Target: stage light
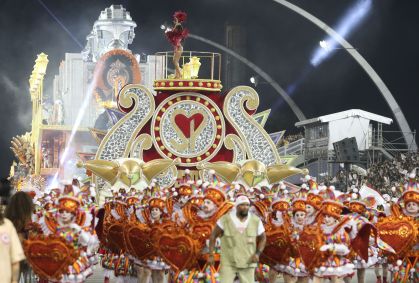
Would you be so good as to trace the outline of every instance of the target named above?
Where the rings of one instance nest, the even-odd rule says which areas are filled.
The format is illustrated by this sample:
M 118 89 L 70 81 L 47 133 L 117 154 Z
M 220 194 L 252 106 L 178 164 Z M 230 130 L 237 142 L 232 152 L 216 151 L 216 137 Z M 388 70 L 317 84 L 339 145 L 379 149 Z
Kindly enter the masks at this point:
M 329 43 L 328 45 L 327 41 L 323 40 L 319 42 L 320 47 L 327 50 L 330 48 Z
M 250 83 L 254 85 L 254 87 L 258 87 L 256 86 L 264 84 L 269 84 L 271 83 L 263 80 L 261 80 L 260 76 L 253 76 L 249 78 Z
M 358 25 L 359 25 L 372 8 L 372 0 L 359 0 L 351 7 L 340 21 L 337 26 L 336 31 L 340 36 L 344 38 L 348 36 L 354 29 Z M 310 60 L 311 65 L 315 67 L 319 65 L 332 54 L 334 53 L 336 49 L 343 49 L 341 48 L 337 48 L 338 44 L 332 37 L 329 37 L 319 42 L 320 46 L 314 52 Z
M 319 42 L 320 47 L 325 50 L 327 51 L 334 50 L 342 49 L 351 50 L 351 49 L 356 50 L 356 48 L 331 48 L 328 42 L 324 40 L 323 40 Z
M 251 84 L 255 86 L 255 87 L 260 83 L 259 78 L 258 76 L 251 76 L 249 80 Z

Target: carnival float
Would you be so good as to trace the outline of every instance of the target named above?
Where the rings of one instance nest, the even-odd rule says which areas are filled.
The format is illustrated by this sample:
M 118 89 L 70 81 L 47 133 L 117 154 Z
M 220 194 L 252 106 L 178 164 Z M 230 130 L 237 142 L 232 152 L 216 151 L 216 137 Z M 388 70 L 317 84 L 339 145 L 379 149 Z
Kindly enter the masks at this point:
M 98 81 L 93 80 L 96 102 L 113 114 L 109 129 L 75 132 L 80 142 L 93 142 L 86 137 L 90 132 L 99 142 L 95 153 L 79 154 L 76 166 L 87 174 L 66 183 L 49 185 L 45 172 L 52 176 L 62 176 L 59 158 L 65 150 L 65 139 L 72 131 L 43 126 L 40 112 L 34 102 L 34 123 L 32 133 L 14 139 L 11 144 L 18 159 L 17 185 L 19 189 L 30 192 L 34 199 L 35 209 L 29 238 L 24 247 L 28 261 L 41 282 L 84 282 L 93 272 L 97 263 L 105 270 L 104 278 L 137 276 L 141 282 L 192 282 L 217 282 L 221 250 L 217 249 L 215 265 L 208 265 L 207 241 L 218 219 L 233 209 L 236 196 L 247 195 L 251 201 L 251 211 L 263 220 L 267 237 L 267 245 L 261 256 L 257 274 L 258 282 L 266 282 L 280 272 L 287 278 L 342 278 L 352 276 L 355 272 L 385 262 L 393 273 L 395 279 L 404 282 L 410 278 L 417 278 L 418 254 L 418 216 L 419 194 L 416 175 L 412 174 L 401 186 L 404 192 L 399 201 L 388 204 L 388 214 L 377 209 L 378 198 L 358 191 L 347 194 L 317 183 L 305 168 L 295 168 L 282 162 L 275 144 L 263 127 L 254 117 L 259 105 L 259 94 L 250 86 L 237 86 L 224 91 L 221 79 L 222 58 L 219 53 L 184 51 L 182 44 L 189 34 L 183 23 L 188 19 L 185 12 L 175 12 L 172 27 L 166 30 L 166 35 L 174 50 L 155 54 L 153 90 L 139 83 L 141 78 L 138 62 L 132 54 L 116 47 L 100 56 L 94 72 L 102 72 Z M 302 184 L 294 185 L 286 178 L 300 174 Z M 43 91 L 34 85 L 32 99 L 38 100 Z M 51 158 L 41 153 L 55 151 Z

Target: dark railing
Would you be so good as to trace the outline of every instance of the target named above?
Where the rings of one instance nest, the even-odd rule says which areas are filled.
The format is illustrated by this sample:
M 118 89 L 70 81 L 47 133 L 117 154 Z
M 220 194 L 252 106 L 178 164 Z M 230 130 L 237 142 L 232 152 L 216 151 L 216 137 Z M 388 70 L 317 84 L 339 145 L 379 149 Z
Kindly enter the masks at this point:
M 414 140 L 409 145 L 404 139 L 404 132 L 398 131 L 380 131 L 374 130 L 372 133 L 371 146 L 374 148 L 381 148 L 393 154 L 400 152 L 410 151 L 412 147 Z M 416 137 L 416 131 L 410 133 L 415 140 Z

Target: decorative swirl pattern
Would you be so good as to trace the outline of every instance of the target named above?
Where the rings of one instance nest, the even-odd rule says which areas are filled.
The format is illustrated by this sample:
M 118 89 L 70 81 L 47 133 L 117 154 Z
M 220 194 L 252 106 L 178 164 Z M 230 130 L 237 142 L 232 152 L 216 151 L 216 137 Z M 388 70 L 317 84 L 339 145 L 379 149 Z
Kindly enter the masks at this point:
M 132 148 L 130 153 L 130 157 L 135 158 L 143 159 L 143 151 L 146 150 L 150 149 L 152 145 L 152 140 L 150 135 L 148 134 L 141 134 L 141 135 L 137 137 L 132 145 Z
M 131 148 L 131 145 L 138 133 L 144 125 L 152 116 L 155 106 L 153 95 L 144 87 L 140 85 L 128 85 L 123 88 L 120 93 L 118 103 L 120 107 L 127 108 L 133 107 L 131 111 L 122 118 L 112 127 L 104 138 L 96 154 L 95 159 L 112 160 L 124 157 L 128 157 L 128 154 Z
M 152 116 L 155 106 L 154 98 L 148 89 L 143 86 L 133 84 L 126 86 L 122 89 L 118 98 L 118 104 L 120 108 L 132 109 L 111 128 L 103 139 L 96 154 L 95 159 L 110 160 L 114 160 L 119 158 L 128 157 L 136 137 L 145 124 Z M 98 180 L 97 187 L 99 190 L 104 184 L 103 180 Z M 96 181 L 95 176 L 92 181 Z
M 233 134 L 230 134 L 226 136 L 224 143 L 226 148 L 230 150 L 233 150 L 233 163 L 238 163 L 244 160 L 246 160 L 246 149 L 243 143 L 238 136 Z
M 248 158 L 251 159 L 255 159 L 263 163 L 267 166 L 275 164 L 280 164 L 280 159 L 274 144 L 266 132 L 244 109 L 244 105 L 246 102 L 246 107 L 250 110 L 256 110 L 259 104 L 259 96 L 253 88 L 245 86 L 239 86 L 232 89 L 227 95 L 224 104 L 224 115 L 237 131 L 241 139 L 246 146 Z

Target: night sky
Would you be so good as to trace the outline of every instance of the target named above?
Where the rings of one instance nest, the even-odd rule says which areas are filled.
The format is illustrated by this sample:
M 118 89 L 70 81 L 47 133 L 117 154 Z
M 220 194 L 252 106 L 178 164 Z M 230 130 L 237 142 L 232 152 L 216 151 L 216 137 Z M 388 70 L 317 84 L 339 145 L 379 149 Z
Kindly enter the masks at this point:
M 48 53 L 49 61 L 45 82 L 45 93 L 52 93 L 52 78 L 58 71 L 58 66 L 65 53 L 79 53 L 81 49 L 76 40 L 83 45 L 101 11 L 112 4 L 122 4 L 130 13 L 137 25 L 135 42 L 129 47 L 133 52 L 150 54 L 171 49 L 160 29 L 161 23 L 170 22 L 174 10 L 185 10 L 188 14 L 187 28 L 193 33 L 225 45 L 225 24 L 229 23 L 242 26 L 246 30 L 247 38 L 245 57 L 260 67 L 285 89 L 299 82 L 292 94 L 294 100 L 308 118 L 350 109 L 357 108 L 393 118 L 392 113 L 378 90 L 363 70 L 345 50 L 338 50 L 318 67 L 310 69 L 310 59 L 320 40 L 325 38 L 326 34 L 316 26 L 297 14 L 271 0 L 159 0 L 145 1 L 43 0 L 43 2 L 71 33 L 76 41 L 55 21 L 38 0 L 1 0 L 0 31 L 0 118 L 2 122 L 2 133 L 0 137 L 0 177 L 7 177 L 13 156 L 9 148 L 11 137 L 30 131 L 31 107 L 28 81 L 37 53 Z M 419 104 L 419 19 L 417 15 L 419 0 L 373 0 L 371 9 L 346 38 L 371 65 L 389 88 L 405 115 L 412 130 L 419 128 L 418 108 Z M 269 133 L 285 129 L 296 132 L 294 124 L 298 119 L 269 84 L 261 84 L 256 87 L 261 99 L 259 111 L 274 107 L 266 127 Z M 334 28 L 351 7 L 362 0 L 290 0 L 295 4 L 306 10 Z M 185 44 L 185 50 L 191 50 L 219 52 L 219 50 L 189 38 Z M 254 73 L 243 64 L 248 76 L 243 78 L 243 84 L 249 85 L 249 78 Z M 396 123 L 386 130 L 399 130 Z M 303 80 L 298 79 L 306 72 Z

